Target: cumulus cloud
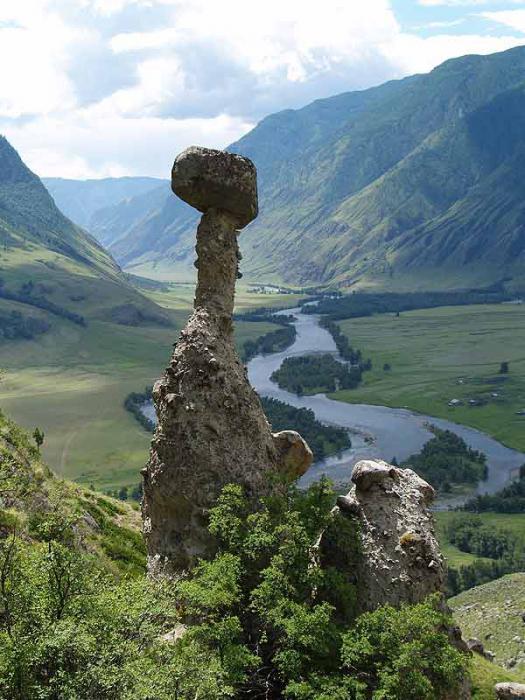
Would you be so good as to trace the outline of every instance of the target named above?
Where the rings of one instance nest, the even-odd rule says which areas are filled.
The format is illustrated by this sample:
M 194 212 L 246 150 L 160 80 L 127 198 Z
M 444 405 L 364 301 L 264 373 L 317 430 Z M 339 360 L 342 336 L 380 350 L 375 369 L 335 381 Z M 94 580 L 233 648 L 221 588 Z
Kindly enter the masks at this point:
M 426 37 L 402 30 L 388 0 L 369 0 L 365 3 L 334 0 L 313 3 L 295 0 L 89 0 L 2 0 L 0 15 L 0 61 L 12 69 L 0 73 L 0 127 L 38 174 L 82 177 L 133 174 L 166 175 L 175 152 L 193 142 L 222 148 L 238 138 L 261 118 L 274 111 L 302 106 L 314 99 L 377 84 L 386 80 L 428 70 L 449 57 L 501 50 L 520 43 L 517 15 L 511 23 L 508 12 L 488 12 L 484 15 L 512 29 L 506 36 L 446 35 L 446 23 L 434 22 L 435 35 Z M 454 0 L 419 0 L 421 4 L 459 4 Z
M 515 10 L 501 11 L 485 12 L 480 15 L 484 18 L 504 25 L 525 34 L 525 9 L 517 9 Z
M 23 124 L 12 124 L 9 130 L 9 137 L 14 146 L 19 149 L 29 166 L 40 175 L 77 178 L 106 177 L 116 177 L 138 174 L 149 174 L 165 177 L 169 174 L 175 155 L 190 144 L 208 144 L 218 146 L 226 146 L 255 125 L 221 113 L 214 118 L 198 119 L 166 119 L 144 116 L 123 118 L 102 104 L 78 111 L 74 118 L 67 114 L 41 117 Z
M 423 39 L 414 35 L 402 34 L 385 47 L 385 52 L 394 64 L 398 66 L 403 72 L 427 72 L 447 59 L 469 54 L 487 54 L 508 49 L 520 43 L 520 38 L 503 36 L 459 35 L 437 35 Z M 414 61 L 414 56 L 418 57 Z

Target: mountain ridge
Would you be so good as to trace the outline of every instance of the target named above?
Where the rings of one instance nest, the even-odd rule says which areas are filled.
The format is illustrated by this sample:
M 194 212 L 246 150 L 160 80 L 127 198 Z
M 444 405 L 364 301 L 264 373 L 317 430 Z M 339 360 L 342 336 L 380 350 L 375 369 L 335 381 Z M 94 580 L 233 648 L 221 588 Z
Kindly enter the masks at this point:
M 143 176 L 124 176 L 82 180 L 54 177 L 43 177 L 42 181 L 60 209 L 65 215 L 79 225 L 96 234 L 92 229 L 92 219 L 97 212 L 110 206 L 115 206 L 122 202 L 143 194 L 158 187 L 167 181 L 158 178 Z
M 26 166 L 17 152 L 4 137 L 0 137 L 0 240 L 3 248 L 0 257 L 0 297 L 8 307 L 12 301 L 18 314 L 20 305 L 32 317 L 37 308 L 51 315 L 51 321 L 59 316 L 77 323 L 85 323 L 85 318 L 96 318 L 122 323 L 135 323 L 149 318 L 152 323 L 168 323 L 166 315 L 152 302 L 133 287 L 109 253 L 88 233 L 65 217 L 58 208 L 39 177 Z
M 364 90 L 321 99 L 297 110 L 285 110 L 265 117 L 255 128 L 227 149 L 252 158 L 259 171 L 260 217 L 243 231 L 240 242 L 244 257 L 242 271 L 248 281 L 305 286 L 331 286 L 391 289 L 472 288 L 503 281 L 519 289 L 525 287 L 525 222 L 519 173 L 522 167 L 521 149 L 525 143 L 525 46 L 494 54 L 450 59 L 427 74 L 419 74 Z M 131 200 L 122 214 L 112 206 L 101 215 L 97 226 L 119 230 L 108 246 L 117 260 L 131 272 L 161 279 L 193 278 L 193 232 L 198 215 L 168 192 L 164 201 Z M 138 211 L 133 221 L 128 215 L 135 205 Z

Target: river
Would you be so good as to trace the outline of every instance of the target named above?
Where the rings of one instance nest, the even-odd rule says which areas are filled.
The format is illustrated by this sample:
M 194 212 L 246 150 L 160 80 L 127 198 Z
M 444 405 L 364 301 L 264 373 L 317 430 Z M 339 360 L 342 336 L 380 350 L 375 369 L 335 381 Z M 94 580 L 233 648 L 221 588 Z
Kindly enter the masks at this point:
M 358 460 L 365 458 L 379 458 L 390 462 L 394 456 L 400 461 L 419 450 L 432 436 L 428 424 L 452 431 L 463 438 L 469 446 L 486 454 L 488 466 L 488 479 L 478 485 L 477 493 L 493 493 L 499 490 L 510 480 L 512 472 L 525 463 L 525 454 L 509 448 L 482 432 L 450 421 L 418 414 L 405 409 L 363 404 L 350 404 L 331 399 L 322 394 L 300 397 L 281 389 L 269 378 L 287 357 L 316 353 L 331 353 L 340 359 L 334 342 L 330 334 L 319 326 L 319 316 L 300 313 L 299 308 L 282 312 L 294 315 L 297 334 L 295 342 L 285 351 L 255 357 L 248 363 L 248 375 L 251 383 L 261 396 L 268 396 L 298 407 L 311 409 L 319 421 L 349 429 L 353 446 L 338 456 L 328 458 L 313 465 L 300 483 L 305 486 L 325 474 L 336 482 L 349 482 L 353 467 Z M 438 507 L 449 507 L 461 503 L 459 498 L 442 500 Z M 144 406 L 144 412 L 151 418 L 155 418 L 152 404 Z

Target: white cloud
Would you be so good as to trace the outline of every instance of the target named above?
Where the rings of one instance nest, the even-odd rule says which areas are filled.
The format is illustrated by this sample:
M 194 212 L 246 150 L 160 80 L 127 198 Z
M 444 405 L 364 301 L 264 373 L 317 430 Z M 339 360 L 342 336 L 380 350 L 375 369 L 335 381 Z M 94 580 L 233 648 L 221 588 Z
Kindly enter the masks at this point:
M 38 174 L 77 177 L 135 174 L 166 175 L 176 152 L 191 143 L 222 147 L 237 139 L 266 114 L 347 90 L 358 89 L 412 73 L 426 71 L 449 57 L 502 50 L 521 43 L 518 36 L 437 35 L 425 38 L 412 31 L 402 33 L 389 0 L 324 0 L 316 3 L 303 0 L 0 0 L 0 65 L 10 67 L 0 72 L 0 127 Z M 517 15 L 490 12 L 491 18 L 517 31 Z M 479 4 L 483 0 L 419 0 L 421 4 Z M 444 31 L 458 21 L 430 23 Z
M 242 121 L 223 114 L 210 119 L 164 119 L 153 117 L 124 117 L 107 111 L 103 105 L 96 106 L 61 116 L 47 116 L 10 128 L 8 137 L 14 146 L 20 151 L 29 167 L 41 175 L 77 178 L 98 177 L 115 177 L 127 175 L 146 174 L 168 177 L 174 157 L 190 144 L 206 144 L 212 147 L 225 147 L 243 133 L 253 128 L 254 124 Z
M 242 0 L 226 0 L 211 3 L 207 0 L 172 0 L 174 26 L 151 32 L 133 32 L 116 35 L 110 42 L 115 52 L 138 51 L 157 49 L 177 52 L 196 42 L 202 45 L 220 43 L 223 50 L 255 75 L 263 75 L 270 79 L 275 72 L 293 82 L 306 80 L 312 72 L 327 69 L 332 62 L 358 56 L 364 49 L 390 36 L 398 30 L 398 25 L 387 0 L 370 0 L 364 5 L 343 0 L 326 0 L 322 3 L 306 3 L 302 0 L 267 0 L 263 2 L 246 2 Z
M 508 36 L 501 37 L 470 35 L 439 35 L 423 38 L 408 34 L 401 34 L 383 48 L 389 58 L 403 73 L 416 72 L 427 72 L 447 59 L 470 54 L 487 54 L 505 50 L 521 44 L 523 40 L 518 37 Z
M 504 25 L 520 32 L 525 33 L 525 9 L 516 9 L 518 10 L 499 11 L 485 12 L 480 15 L 486 19 L 491 20 Z
M 0 77 L 0 115 L 14 117 L 34 113 L 49 113 L 55 109 L 73 106 L 75 101 L 73 85 L 66 72 L 69 55 L 73 48 L 88 40 L 88 34 L 81 29 L 68 27 L 57 13 L 49 11 L 45 0 L 29 0 L 22 2 L 3 0 L 0 13 L 3 24 L 0 28 L 0 63 L 2 70 Z

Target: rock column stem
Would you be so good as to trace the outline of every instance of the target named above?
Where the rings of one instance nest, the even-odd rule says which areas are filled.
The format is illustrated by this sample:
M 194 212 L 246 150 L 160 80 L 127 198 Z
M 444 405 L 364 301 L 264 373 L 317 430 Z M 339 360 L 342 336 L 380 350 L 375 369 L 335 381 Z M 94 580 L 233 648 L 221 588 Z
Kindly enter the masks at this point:
M 235 219 L 226 212 L 218 209 L 209 209 L 202 217 L 198 227 L 196 249 L 197 255 L 198 281 L 194 305 L 195 309 L 201 308 L 207 310 L 212 317 L 217 317 L 231 327 L 227 322 L 233 315 L 235 286 L 238 262 L 238 248 L 236 224 Z

